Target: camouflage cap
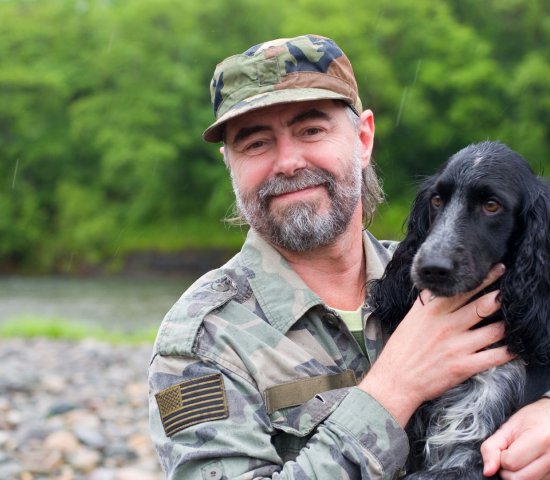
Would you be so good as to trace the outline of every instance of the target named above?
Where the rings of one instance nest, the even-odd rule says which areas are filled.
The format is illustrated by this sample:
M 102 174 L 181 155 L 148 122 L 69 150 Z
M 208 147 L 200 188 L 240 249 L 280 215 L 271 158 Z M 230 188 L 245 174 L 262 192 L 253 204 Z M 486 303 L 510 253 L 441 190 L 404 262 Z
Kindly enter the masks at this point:
M 210 87 L 212 103 L 216 120 L 202 135 L 207 142 L 218 142 L 222 140 L 224 125 L 226 121 L 249 111 L 276 104 L 323 99 L 339 99 L 348 103 L 357 114 L 361 114 L 362 108 L 351 64 L 346 56 L 333 40 L 315 35 L 305 35 L 290 39 L 278 39 L 257 45 L 240 54 L 229 57 L 217 65 Z

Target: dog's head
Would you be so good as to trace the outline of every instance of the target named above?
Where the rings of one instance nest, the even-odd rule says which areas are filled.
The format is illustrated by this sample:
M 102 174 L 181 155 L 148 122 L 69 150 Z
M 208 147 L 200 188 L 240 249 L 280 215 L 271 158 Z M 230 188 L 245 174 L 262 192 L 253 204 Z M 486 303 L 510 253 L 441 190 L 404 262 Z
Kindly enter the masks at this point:
M 440 296 L 449 296 L 469 291 L 478 286 L 495 263 L 502 262 L 506 265 L 506 272 L 499 282 L 502 311 L 506 325 L 506 341 L 511 351 L 534 363 L 550 363 L 550 185 L 534 174 L 524 158 L 506 146 L 496 142 L 483 142 L 466 147 L 451 157 L 437 173 L 424 182 L 413 204 L 408 220 L 406 237 L 399 245 L 381 280 L 370 285 L 371 302 L 377 315 L 389 331 L 393 331 L 409 309 L 421 289 L 428 289 Z
M 417 207 L 424 211 L 421 218 L 416 214 L 416 221 L 425 223 L 426 236 L 415 255 L 412 263 L 411 274 L 413 282 L 418 289 L 428 289 L 438 296 L 450 296 L 471 290 L 480 284 L 492 266 L 498 262 L 509 263 L 508 253 L 524 227 L 520 214 L 529 192 L 527 187 L 535 179 L 531 169 L 521 156 L 504 145 L 492 141 L 466 147 L 450 158 L 440 171 L 426 182 L 418 198 Z

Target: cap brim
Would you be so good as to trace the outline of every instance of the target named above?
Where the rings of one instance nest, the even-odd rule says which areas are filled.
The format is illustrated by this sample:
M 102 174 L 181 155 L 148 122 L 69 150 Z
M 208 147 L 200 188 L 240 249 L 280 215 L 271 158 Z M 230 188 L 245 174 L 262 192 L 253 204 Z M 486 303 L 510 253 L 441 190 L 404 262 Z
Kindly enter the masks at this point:
M 342 100 L 349 104 L 353 109 L 353 103 L 352 99 L 344 95 L 328 90 L 313 88 L 303 88 L 299 89 L 286 89 L 271 91 L 254 96 L 234 105 L 230 110 L 225 113 L 203 132 L 203 139 L 208 142 L 214 143 L 222 141 L 225 123 L 229 120 L 248 112 L 262 108 L 278 104 L 327 99 Z

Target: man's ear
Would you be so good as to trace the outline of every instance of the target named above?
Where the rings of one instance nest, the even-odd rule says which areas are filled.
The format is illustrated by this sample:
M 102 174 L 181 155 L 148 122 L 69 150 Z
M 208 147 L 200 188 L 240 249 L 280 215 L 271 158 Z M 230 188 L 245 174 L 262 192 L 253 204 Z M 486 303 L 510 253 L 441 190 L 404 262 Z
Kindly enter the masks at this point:
M 369 109 L 363 111 L 360 117 L 359 137 L 362 147 L 362 152 L 361 157 L 363 170 L 370 162 L 373 148 L 375 128 L 373 112 Z
M 223 158 L 224 162 L 225 165 L 228 170 L 230 170 L 229 161 L 225 151 L 225 146 L 223 145 L 219 147 L 219 151 Z

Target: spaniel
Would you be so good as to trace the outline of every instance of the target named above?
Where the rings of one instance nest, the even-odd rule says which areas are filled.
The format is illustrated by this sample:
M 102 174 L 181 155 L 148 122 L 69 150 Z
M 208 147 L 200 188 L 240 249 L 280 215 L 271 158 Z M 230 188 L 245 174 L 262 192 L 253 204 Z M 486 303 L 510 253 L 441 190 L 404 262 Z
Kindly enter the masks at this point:
M 518 359 L 479 374 L 420 407 L 407 426 L 411 445 L 407 479 L 484 479 L 480 446 L 513 412 L 550 389 L 550 214 L 550 184 L 535 175 L 522 156 L 501 143 L 488 141 L 466 147 L 451 157 L 436 174 L 427 179 L 419 190 L 408 219 L 406 238 L 400 243 L 382 278 L 369 286 L 372 315 L 378 317 L 389 334 L 393 332 L 412 305 L 420 290 L 428 289 L 437 296 L 450 296 L 472 290 L 480 284 L 492 266 L 499 262 L 505 263 L 506 272 L 492 288 L 500 290 L 501 309 L 497 317 L 505 321 L 505 344 Z

